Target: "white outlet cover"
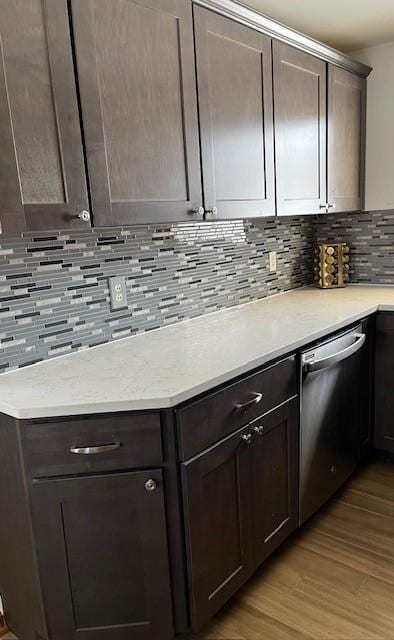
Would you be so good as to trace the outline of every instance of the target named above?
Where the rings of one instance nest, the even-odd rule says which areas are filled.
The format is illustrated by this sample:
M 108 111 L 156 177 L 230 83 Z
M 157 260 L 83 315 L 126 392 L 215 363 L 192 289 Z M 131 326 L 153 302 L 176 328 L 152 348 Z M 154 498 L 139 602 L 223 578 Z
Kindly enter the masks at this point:
M 127 307 L 127 296 L 125 280 L 124 276 L 109 277 L 109 282 L 110 300 L 111 310 L 115 310 L 122 309 Z
M 275 272 L 277 269 L 277 255 L 276 251 L 273 251 L 269 252 L 269 268 L 270 272 Z

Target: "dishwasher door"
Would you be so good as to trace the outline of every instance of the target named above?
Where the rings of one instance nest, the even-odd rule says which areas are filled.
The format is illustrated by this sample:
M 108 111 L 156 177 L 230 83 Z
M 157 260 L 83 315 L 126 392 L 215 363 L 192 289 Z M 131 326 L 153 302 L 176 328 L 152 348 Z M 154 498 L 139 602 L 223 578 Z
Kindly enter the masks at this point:
M 301 407 L 300 478 L 300 524 L 304 522 L 328 500 L 350 476 L 356 467 L 358 434 L 360 422 L 360 402 L 362 369 L 361 358 L 361 350 L 366 338 L 360 324 L 356 328 L 302 353 L 301 362 Z

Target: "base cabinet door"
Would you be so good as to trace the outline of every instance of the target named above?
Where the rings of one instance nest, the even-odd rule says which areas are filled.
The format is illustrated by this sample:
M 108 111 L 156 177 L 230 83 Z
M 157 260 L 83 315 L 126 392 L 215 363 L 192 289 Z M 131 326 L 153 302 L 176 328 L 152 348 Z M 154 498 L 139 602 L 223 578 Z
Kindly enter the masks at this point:
M 161 470 L 43 481 L 36 481 L 32 488 L 33 525 L 37 544 L 38 562 L 51 640 L 168 640 L 173 637 L 173 630 L 163 492 Z
M 375 397 L 374 442 L 375 448 L 392 453 L 394 453 L 394 389 L 393 374 L 394 352 L 394 313 L 390 312 L 382 312 L 377 315 L 376 323 L 375 374 Z
M 375 331 L 376 316 L 370 316 L 362 321 L 362 330 L 366 335 L 366 342 L 361 354 L 362 368 L 362 387 L 360 407 L 360 427 L 358 436 L 358 457 L 359 461 L 365 461 L 369 459 L 373 449 L 373 409 L 374 387 Z
M 297 400 L 292 400 L 267 414 L 252 425 L 253 437 L 253 443 L 251 447 L 252 463 L 252 482 L 255 561 L 257 565 L 264 561 L 298 526 L 298 444 L 299 438 L 297 412 Z
M 250 430 L 247 428 L 240 431 L 182 465 L 187 548 L 192 625 L 194 630 L 198 630 L 239 588 L 251 574 L 253 567 L 253 548 L 251 514 L 250 473 Z

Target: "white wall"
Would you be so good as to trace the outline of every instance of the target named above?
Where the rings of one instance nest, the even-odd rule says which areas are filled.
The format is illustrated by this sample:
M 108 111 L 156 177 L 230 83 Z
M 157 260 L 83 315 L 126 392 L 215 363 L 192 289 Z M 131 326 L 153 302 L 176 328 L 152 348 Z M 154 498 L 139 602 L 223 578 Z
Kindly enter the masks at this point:
M 388 209 L 394 209 L 394 41 L 389 43 L 375 46 L 351 53 L 351 56 L 374 68 L 368 79 L 367 108 L 366 192 L 365 210 Z

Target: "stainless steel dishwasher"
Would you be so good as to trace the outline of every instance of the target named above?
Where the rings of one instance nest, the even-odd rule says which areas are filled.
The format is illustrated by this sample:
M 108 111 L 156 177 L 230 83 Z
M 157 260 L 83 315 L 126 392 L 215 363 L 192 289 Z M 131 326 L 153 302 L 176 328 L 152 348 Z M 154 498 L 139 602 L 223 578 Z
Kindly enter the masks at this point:
M 301 408 L 300 475 L 300 523 L 305 522 L 347 480 L 356 467 L 357 455 L 358 433 L 360 423 L 362 367 L 361 353 L 366 337 L 362 332 L 362 327 L 359 325 L 353 329 L 340 334 L 302 353 L 301 362 Z

